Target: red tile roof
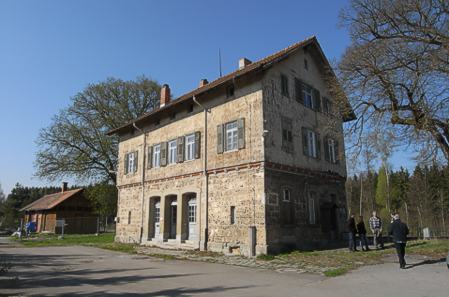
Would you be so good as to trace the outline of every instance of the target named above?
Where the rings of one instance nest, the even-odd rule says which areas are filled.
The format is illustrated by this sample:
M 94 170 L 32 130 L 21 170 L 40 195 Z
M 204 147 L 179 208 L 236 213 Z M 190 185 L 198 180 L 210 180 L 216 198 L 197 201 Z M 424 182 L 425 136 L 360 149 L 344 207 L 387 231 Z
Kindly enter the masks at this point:
M 117 128 L 111 130 L 107 132 L 107 135 L 113 135 L 133 126 L 133 124 L 137 123 L 154 115 L 161 111 L 166 110 L 172 107 L 188 100 L 193 100 L 193 97 L 210 90 L 236 78 L 252 72 L 258 69 L 262 69 L 272 64 L 280 61 L 287 57 L 298 49 L 305 47 L 311 44 L 315 44 L 322 58 L 324 63 L 330 67 L 330 65 L 323 52 L 315 36 L 311 36 L 311 37 L 296 43 L 262 59 L 248 65 L 243 68 L 230 73 L 192 91 L 187 93 L 172 101 L 163 107 L 155 109 Z M 352 115 L 349 115 L 346 120 L 353 120 Z
M 78 189 L 46 195 L 39 199 L 20 209 L 20 211 L 42 210 L 46 210 L 51 209 L 66 200 L 80 192 L 84 190 L 82 187 Z

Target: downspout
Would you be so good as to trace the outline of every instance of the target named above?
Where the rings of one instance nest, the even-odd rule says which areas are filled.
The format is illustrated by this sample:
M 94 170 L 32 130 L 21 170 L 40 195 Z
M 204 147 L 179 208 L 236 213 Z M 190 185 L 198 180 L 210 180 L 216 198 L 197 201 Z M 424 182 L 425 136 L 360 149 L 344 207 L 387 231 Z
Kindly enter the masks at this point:
M 141 220 L 139 241 L 142 244 L 144 216 L 144 201 L 145 193 L 144 189 L 145 175 L 146 154 L 146 133 L 134 123 L 133 122 L 133 127 L 144 135 L 143 149 L 142 160 L 143 160 L 142 164 L 142 168 L 141 189 Z
M 203 109 L 204 113 L 204 149 L 203 156 L 204 154 L 203 163 L 203 174 L 205 181 L 205 192 L 204 190 L 205 196 L 204 194 L 205 200 L 205 218 L 204 239 L 203 237 L 204 243 L 204 250 L 207 250 L 208 236 L 208 191 L 209 191 L 208 187 L 209 179 L 208 181 L 207 164 L 207 141 L 208 137 L 207 128 L 207 113 L 210 112 L 208 109 L 198 102 L 195 96 L 193 96 L 193 100 L 195 104 L 196 104 Z M 201 210 L 200 215 L 201 216 L 202 211 Z M 202 233 L 200 233 L 200 236 L 202 236 Z M 201 222 L 201 218 L 200 217 L 200 222 Z M 201 242 L 201 237 L 200 240 Z

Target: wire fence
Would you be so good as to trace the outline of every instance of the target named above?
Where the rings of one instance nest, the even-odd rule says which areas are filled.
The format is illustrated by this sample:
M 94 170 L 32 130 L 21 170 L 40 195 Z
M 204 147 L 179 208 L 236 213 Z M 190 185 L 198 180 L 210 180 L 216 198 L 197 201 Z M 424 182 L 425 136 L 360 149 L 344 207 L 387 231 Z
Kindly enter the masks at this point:
M 66 234 L 83 234 L 106 233 L 110 233 L 115 232 L 115 228 L 116 226 L 114 222 L 108 219 L 103 219 L 99 217 L 72 217 L 68 218 L 61 218 L 55 221 L 54 234 L 62 234 L 63 232 Z M 50 232 L 53 230 L 49 230 Z

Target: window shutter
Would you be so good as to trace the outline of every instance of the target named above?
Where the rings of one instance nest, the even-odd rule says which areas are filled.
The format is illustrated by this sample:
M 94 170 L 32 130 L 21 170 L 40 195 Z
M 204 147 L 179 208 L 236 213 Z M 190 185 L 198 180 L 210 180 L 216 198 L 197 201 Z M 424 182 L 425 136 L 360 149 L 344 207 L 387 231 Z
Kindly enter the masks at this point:
M 295 78 L 295 97 L 296 101 L 302 104 L 304 104 L 303 93 L 303 85 L 301 81 L 299 79 Z
M 321 143 L 320 134 L 318 133 L 315 134 L 316 146 L 316 157 L 317 159 L 321 159 Z
M 217 126 L 217 153 L 221 154 L 222 152 L 223 154 L 224 142 L 223 144 L 224 136 L 223 126 L 222 124 Z
M 339 149 L 339 142 L 336 140 L 335 139 L 334 145 L 336 161 L 336 164 L 338 164 L 340 160 Z
M 167 164 L 167 142 L 162 142 L 160 145 L 160 160 L 161 166 L 166 166 Z
M 134 161 L 133 172 L 137 172 L 138 166 L 138 151 L 135 151 L 134 154 Z
M 307 156 L 308 156 L 308 142 L 307 129 L 304 127 L 302 127 L 301 130 L 302 134 L 303 150 L 303 154 Z
M 321 111 L 321 101 L 320 92 L 316 89 L 314 89 L 313 91 L 314 109 L 317 111 Z
M 184 147 L 185 140 L 184 136 L 180 136 L 182 137 L 178 137 L 177 142 L 177 162 L 180 163 L 184 161 L 184 151 L 185 145 Z
M 195 153 L 195 159 L 199 159 L 200 158 L 201 144 L 201 134 L 198 130 L 196 133 L 195 131 L 195 150 L 194 155 Z
M 238 129 L 238 148 L 241 149 L 245 148 L 245 120 L 244 118 L 240 118 L 237 123 Z
M 148 148 L 147 159 L 147 168 L 150 169 L 152 168 L 152 164 L 153 150 L 153 146 L 149 146 Z
M 329 148 L 329 138 L 326 137 L 323 139 L 324 143 L 324 156 L 325 160 L 329 162 L 330 161 Z
M 128 174 L 128 168 L 129 158 L 129 154 L 127 154 L 129 153 L 125 154 L 124 163 L 124 170 L 125 174 Z

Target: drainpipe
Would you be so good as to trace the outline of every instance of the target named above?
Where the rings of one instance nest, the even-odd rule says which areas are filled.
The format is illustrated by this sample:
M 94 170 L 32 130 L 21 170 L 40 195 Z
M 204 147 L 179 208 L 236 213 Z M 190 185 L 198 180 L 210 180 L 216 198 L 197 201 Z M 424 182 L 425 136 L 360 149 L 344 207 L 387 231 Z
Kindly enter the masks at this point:
M 143 235 L 144 214 L 144 201 L 145 193 L 144 189 L 145 175 L 146 154 L 146 133 L 134 123 L 133 122 L 133 127 L 140 132 L 143 133 L 144 137 L 142 160 L 143 160 L 142 164 L 142 168 L 141 189 L 141 219 L 140 234 L 139 239 L 140 237 L 140 242 L 142 245 Z
M 207 133 L 207 113 L 211 111 L 198 102 L 195 96 L 193 96 L 193 100 L 195 104 L 196 104 L 203 109 L 204 113 L 204 147 L 203 158 L 204 162 L 203 165 L 203 173 L 205 181 L 205 224 L 204 245 L 204 249 L 207 250 L 208 234 L 208 183 L 207 162 L 207 138 L 208 140 Z M 200 214 L 200 216 L 202 212 L 201 210 Z M 200 217 L 200 221 L 201 223 L 201 219 Z

